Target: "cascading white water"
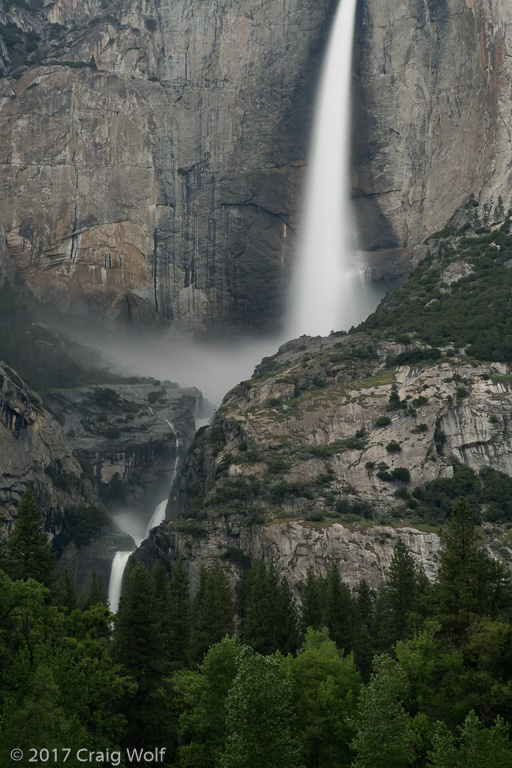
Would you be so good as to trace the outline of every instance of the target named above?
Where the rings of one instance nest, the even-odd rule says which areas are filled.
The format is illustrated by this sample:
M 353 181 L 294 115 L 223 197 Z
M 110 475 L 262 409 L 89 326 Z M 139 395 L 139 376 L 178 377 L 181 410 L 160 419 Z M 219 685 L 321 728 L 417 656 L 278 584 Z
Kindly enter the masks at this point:
M 165 512 L 167 504 L 167 498 L 158 504 L 148 524 L 146 532 L 146 539 L 151 530 L 155 527 L 159 525 L 164 521 L 165 517 Z
M 112 566 L 108 590 L 109 601 L 110 609 L 113 613 L 117 612 L 122 589 L 123 577 L 126 566 L 133 551 L 126 552 L 120 551 L 115 554 Z
M 164 521 L 168 498 L 167 498 L 157 504 L 154 512 L 146 526 L 142 529 L 140 519 L 130 512 L 120 513 L 113 518 L 120 529 L 132 537 L 137 547 L 148 537 L 151 530 L 159 525 Z M 110 609 L 113 613 L 117 612 L 122 589 L 124 572 L 130 556 L 134 550 L 127 552 L 117 552 L 113 559 L 108 592 Z M 176 437 L 176 454 L 170 480 L 170 489 L 171 491 L 176 477 L 179 460 L 180 439 L 173 425 L 167 422 Z
M 356 245 L 350 200 L 350 150 L 352 57 L 355 17 L 357 0 L 340 0 L 325 57 L 316 109 L 304 203 L 302 236 L 295 275 L 292 281 L 288 331 L 290 338 L 302 335 L 327 335 L 333 330 L 347 329 L 365 318 L 377 303 L 372 290 L 368 289 L 363 272 L 356 262 Z

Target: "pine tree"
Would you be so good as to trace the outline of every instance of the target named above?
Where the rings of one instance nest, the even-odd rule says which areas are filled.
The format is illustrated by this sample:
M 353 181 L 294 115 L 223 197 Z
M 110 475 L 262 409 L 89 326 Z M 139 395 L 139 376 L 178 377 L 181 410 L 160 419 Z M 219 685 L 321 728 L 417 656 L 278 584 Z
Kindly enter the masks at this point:
M 189 657 L 190 647 L 191 624 L 190 587 L 188 574 L 182 560 L 178 559 L 171 573 L 169 588 L 169 658 L 175 668 L 186 666 Z
M 312 568 L 309 567 L 307 573 L 303 594 L 301 614 L 301 627 L 304 634 L 309 627 L 315 630 L 319 630 L 322 625 L 322 596 L 319 581 L 315 576 Z
M 273 653 L 277 647 L 277 641 L 275 632 L 276 606 L 276 596 L 278 588 L 277 576 L 272 568 L 269 572 L 264 562 L 261 560 L 254 563 L 250 570 L 246 573 L 245 583 L 242 587 L 243 593 L 243 603 L 241 607 L 241 635 L 242 641 L 250 646 L 256 651 L 263 654 Z
M 499 195 L 496 207 L 494 213 L 494 221 L 495 223 L 503 221 L 505 217 L 505 213 L 503 199 L 501 195 Z
M 375 630 L 374 597 L 366 581 L 362 579 L 357 588 L 355 598 L 354 635 L 353 649 L 356 662 L 359 672 L 366 683 L 370 677 L 372 665 L 372 661 L 375 651 L 375 644 L 374 640 Z
M 414 613 L 417 608 L 420 594 L 420 579 L 415 561 L 403 542 L 399 539 L 395 546 L 386 581 L 381 590 L 379 597 L 379 623 L 378 634 L 383 649 L 390 650 L 395 642 L 411 637 L 414 626 Z
M 191 637 L 191 658 L 193 662 L 198 663 L 202 660 L 210 645 L 219 641 L 226 635 L 234 633 L 234 605 L 232 589 L 226 574 L 219 561 L 216 561 L 210 569 L 201 569 L 199 589 L 194 599 L 192 613 L 193 617 Z
M 107 604 L 108 597 L 105 589 L 103 580 L 101 576 L 93 571 L 89 584 L 84 603 L 84 609 L 87 609 L 95 605 L 101 605 L 106 606 Z
M 352 631 L 354 612 L 352 597 L 348 586 L 342 582 L 336 562 L 332 560 L 326 577 L 325 590 L 324 623 L 328 629 L 330 637 L 337 644 L 338 648 L 343 650 L 347 653 L 352 649 L 353 639 L 353 631 Z
M 26 580 L 32 578 L 47 586 L 51 586 L 54 578 L 54 558 L 51 551 L 47 536 L 44 531 L 42 515 L 39 511 L 32 491 L 27 489 L 21 499 L 17 512 L 17 520 L 6 545 L 5 562 L 5 571 L 15 580 Z
M 441 535 L 443 547 L 439 557 L 439 565 L 438 578 L 435 590 L 437 613 L 445 628 L 455 631 L 461 631 L 478 612 L 482 601 L 483 557 L 480 555 L 472 513 L 462 497 L 455 507 L 450 518 Z
M 153 599 L 156 622 L 156 628 L 155 630 L 158 634 L 158 643 L 161 649 L 161 660 L 162 670 L 167 671 L 170 661 L 169 644 L 170 622 L 170 604 L 169 577 L 164 565 L 160 560 L 157 560 L 152 567 L 150 575 L 150 581 Z
M 58 581 L 56 592 L 56 597 L 58 604 L 70 612 L 78 607 L 78 598 L 73 575 L 70 568 L 66 567 L 61 574 Z
M 296 652 L 300 642 L 299 617 L 296 602 L 287 579 L 282 577 L 278 587 L 275 604 L 276 644 L 276 649 L 285 654 Z
M 160 738 L 165 731 L 165 711 L 159 696 L 159 682 L 165 669 L 160 624 L 150 578 L 143 564 L 134 564 L 128 571 L 116 618 L 114 640 L 114 658 L 122 667 L 124 673 L 129 675 L 136 684 L 136 690 L 125 697 L 123 712 L 130 724 L 128 743 L 132 746 L 138 746 Z

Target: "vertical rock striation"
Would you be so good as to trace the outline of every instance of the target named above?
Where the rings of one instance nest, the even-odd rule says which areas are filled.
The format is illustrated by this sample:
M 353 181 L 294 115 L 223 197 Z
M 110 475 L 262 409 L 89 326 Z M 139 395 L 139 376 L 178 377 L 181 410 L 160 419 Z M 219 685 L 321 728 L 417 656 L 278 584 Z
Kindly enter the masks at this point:
M 457 209 L 473 194 L 492 210 L 501 195 L 507 207 L 510 203 L 511 165 L 508 158 L 512 124 L 512 111 L 510 98 L 512 35 L 512 9 L 507 2 L 488 0 L 400 0 L 390 3 L 385 0 L 361 0 L 357 33 L 357 75 L 354 141 L 354 190 L 363 248 L 370 253 L 373 266 L 390 274 L 406 271 L 417 246 L 430 234 L 443 228 Z
M 90 316 L 110 327 L 125 323 L 170 325 L 174 333 L 181 335 L 221 326 L 272 330 L 282 315 L 286 280 L 296 223 L 314 92 L 326 33 L 336 3 L 332 0 L 254 0 L 205 3 L 127 0 L 102 8 L 93 2 L 66 3 L 62 0 L 30 13 L 6 16 L 4 21 L 15 25 L 21 48 L 4 43 L 3 52 L 15 74 L 0 81 L 0 221 L 10 257 L 34 294 L 64 311 Z M 36 51 L 26 52 L 26 29 L 41 36 Z

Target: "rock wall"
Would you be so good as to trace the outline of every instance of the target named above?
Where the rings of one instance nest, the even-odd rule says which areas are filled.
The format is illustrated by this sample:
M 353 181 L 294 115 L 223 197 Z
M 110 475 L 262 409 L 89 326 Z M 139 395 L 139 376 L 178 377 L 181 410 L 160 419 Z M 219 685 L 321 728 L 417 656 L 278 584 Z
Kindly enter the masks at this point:
M 194 388 L 184 389 L 169 381 L 153 383 L 145 381 L 139 383 L 110 385 L 106 387 L 85 387 L 52 392 L 50 396 L 51 406 L 59 417 L 74 454 L 87 467 L 92 478 L 101 487 L 110 507 L 127 506 L 149 513 L 155 503 L 168 493 L 169 485 L 179 461 L 191 444 L 195 431 L 194 414 L 206 406 L 200 391 Z
M 360 0 L 356 49 L 356 85 L 353 186 L 363 248 L 370 253 L 370 261 L 377 271 L 398 275 L 409 269 L 417 246 L 430 234 L 443 228 L 453 214 L 473 194 L 492 209 L 501 195 L 507 208 L 511 200 L 511 166 L 508 160 L 512 115 L 510 92 L 512 75 L 512 7 L 505 0 Z
M 182 559 L 188 570 L 193 593 L 198 588 L 201 566 L 208 567 L 219 558 L 228 564 L 233 553 L 244 555 L 252 560 L 263 559 L 267 565 L 273 564 L 279 576 L 286 576 L 299 599 L 308 569 L 312 568 L 317 576 L 325 576 L 332 560 L 336 561 L 343 581 L 354 589 L 364 578 L 372 589 L 377 589 L 386 577 L 397 541 L 402 540 L 431 581 L 437 573 L 436 555 L 440 548 L 439 537 L 433 533 L 426 533 L 410 527 L 396 528 L 375 525 L 351 529 L 338 523 L 320 526 L 300 521 L 278 522 L 271 525 L 242 526 L 232 521 L 215 521 L 206 526 L 204 539 L 191 538 L 167 522 L 154 531 L 138 551 L 136 557 L 150 567 L 159 558 L 172 569 L 178 558 Z M 234 579 L 239 575 L 235 565 L 230 569 Z
M 15 24 L 22 42 L 2 48 L 14 76 L 0 80 L 0 226 L 4 228 L 9 255 L 35 295 L 65 312 L 82 314 L 110 327 L 125 323 L 170 325 L 173 333 L 182 335 L 222 326 L 273 330 L 281 315 L 299 205 L 315 85 L 335 0 L 229 0 L 211 3 L 165 0 L 154 4 L 139 0 L 123 0 L 101 11 L 101 3 L 57 1 L 31 14 L 12 11 L 1 18 Z M 41 36 L 37 49 L 27 52 L 26 29 Z
M 0 537 L 5 538 L 16 516 L 16 510 L 20 499 L 27 487 L 31 487 L 37 498 L 39 506 L 45 517 L 45 528 L 52 534 L 58 534 L 62 528 L 65 508 L 89 504 L 103 506 L 91 483 L 83 474 L 81 466 L 73 455 L 71 447 L 54 417 L 42 407 L 38 396 L 10 370 L 0 365 Z M 56 485 L 51 476 L 62 472 L 69 481 L 67 488 Z
M 316 83 L 336 0 L 228 0 L 214 2 L 123 0 L 107 5 L 95 0 L 58 0 L 39 9 L 37 3 L 0 10 L 0 69 L 11 75 L 0 80 L 0 265 L 3 246 L 35 295 L 64 311 L 84 315 L 110 327 L 128 323 L 169 326 L 177 336 L 227 328 L 274 330 L 282 315 L 298 219 Z M 506 0 L 360 0 L 356 28 L 353 185 L 362 245 L 376 276 L 398 277 L 408 272 L 420 242 L 443 226 L 472 193 L 493 209 L 500 194 L 507 205 L 511 204 L 511 168 L 507 159 L 511 126 L 512 10 Z

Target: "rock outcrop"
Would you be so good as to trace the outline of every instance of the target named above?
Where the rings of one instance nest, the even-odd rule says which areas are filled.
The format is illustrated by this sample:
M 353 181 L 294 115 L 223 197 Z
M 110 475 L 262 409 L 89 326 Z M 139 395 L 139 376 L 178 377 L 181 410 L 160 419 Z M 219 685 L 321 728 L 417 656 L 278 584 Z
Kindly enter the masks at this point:
M 444 356 L 435 362 L 394 366 L 390 363 L 409 347 L 391 342 L 375 342 L 361 334 L 342 338 L 302 339 L 283 345 L 282 352 L 262 365 L 253 379 L 238 386 L 226 396 L 211 428 L 199 438 L 196 450 L 187 457 L 174 502 L 174 515 L 185 514 L 197 497 L 212 510 L 245 506 L 248 515 L 254 506 L 284 517 L 330 515 L 335 503 L 344 498 L 348 505 L 369 505 L 374 514 L 383 513 L 400 505 L 394 492 L 404 484 L 411 490 L 432 480 L 452 477 L 454 464 L 463 463 L 477 471 L 488 466 L 512 476 L 512 401 L 510 387 L 512 367 L 499 363 L 483 364 L 464 362 L 463 356 Z
M 208 567 L 219 558 L 230 567 L 234 581 L 239 575 L 236 563 L 245 557 L 251 561 L 262 559 L 268 564 L 273 564 L 279 576 L 285 576 L 299 598 L 309 567 L 319 576 L 326 576 L 331 560 L 336 560 L 342 580 L 354 589 L 364 578 L 372 589 L 377 589 L 385 579 L 397 540 L 403 541 L 429 579 L 433 580 L 437 571 L 436 555 L 440 548 L 439 537 L 434 533 L 427 533 L 410 527 L 396 528 L 385 526 L 359 526 L 346 527 L 338 523 L 318 525 L 301 521 L 277 522 L 273 524 L 248 526 L 230 521 L 212 521 L 204 527 L 204 537 L 192 536 L 185 523 L 179 528 L 167 521 L 156 530 L 137 552 L 137 558 L 149 566 L 158 558 L 172 568 L 179 557 L 185 564 L 189 573 L 192 591 L 197 590 L 201 566 Z
M 88 504 L 103 508 L 97 492 L 73 454 L 72 449 L 57 421 L 42 405 L 39 397 L 9 369 L 3 365 L 0 369 L 0 518 L 2 539 L 6 536 L 16 516 L 16 510 L 21 497 L 27 487 L 31 487 L 37 498 L 39 506 L 45 517 L 45 527 L 53 536 L 62 530 L 66 508 Z
M 0 15 L 4 59 L 14 74 L 0 81 L 0 151 L 2 155 L 0 217 L 11 259 L 35 295 L 66 313 L 86 315 L 110 327 L 125 323 L 170 325 L 176 335 L 224 327 L 274 329 L 281 315 L 300 197 L 315 87 L 327 32 L 336 3 L 331 0 L 303 0 L 196 3 L 184 0 L 149 5 L 142 0 L 125 0 L 111 4 L 80 0 L 77 4 L 59 0 L 31 13 L 18 7 Z
M 512 36 L 512 10 L 509 4 L 490 0 L 400 0 L 390 3 L 386 0 L 363 0 L 359 9 L 356 50 L 356 83 L 353 184 L 363 248 L 371 253 L 371 264 L 389 275 L 408 271 L 417 246 L 430 234 L 443 228 L 457 209 L 473 194 L 492 210 L 501 194 L 507 208 L 511 199 L 511 168 L 502 158 L 508 157 L 512 119 L 510 95 Z
M 168 492 L 169 482 L 180 459 L 191 444 L 195 431 L 194 415 L 205 406 L 200 391 L 194 388 L 184 389 L 169 381 L 159 382 L 139 380 L 137 384 L 112 384 L 107 387 L 86 387 L 52 392 L 49 399 L 53 410 L 59 417 L 74 455 L 80 460 L 92 479 L 102 490 L 104 497 L 113 508 L 119 505 L 149 509 Z

